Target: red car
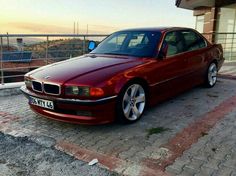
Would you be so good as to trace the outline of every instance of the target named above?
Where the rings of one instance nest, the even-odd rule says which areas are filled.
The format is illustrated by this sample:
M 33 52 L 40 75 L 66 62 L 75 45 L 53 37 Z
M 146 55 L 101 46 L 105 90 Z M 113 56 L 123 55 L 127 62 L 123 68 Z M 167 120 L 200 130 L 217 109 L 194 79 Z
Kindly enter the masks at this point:
M 37 113 L 50 118 L 62 121 L 83 124 L 102 124 L 111 122 L 117 120 L 123 123 L 132 123 L 140 119 L 146 107 L 154 104 L 200 84 L 204 84 L 208 87 L 212 87 L 216 84 L 218 71 L 222 66 L 224 59 L 221 45 L 211 44 L 200 34 L 193 29 L 183 28 L 147 28 L 143 29 L 133 29 L 116 32 L 109 36 L 97 46 L 95 42 L 90 41 L 89 46 L 90 53 L 85 55 L 49 65 L 39 68 L 30 72 L 25 75 L 25 86 L 20 88 L 29 100 L 30 107 Z

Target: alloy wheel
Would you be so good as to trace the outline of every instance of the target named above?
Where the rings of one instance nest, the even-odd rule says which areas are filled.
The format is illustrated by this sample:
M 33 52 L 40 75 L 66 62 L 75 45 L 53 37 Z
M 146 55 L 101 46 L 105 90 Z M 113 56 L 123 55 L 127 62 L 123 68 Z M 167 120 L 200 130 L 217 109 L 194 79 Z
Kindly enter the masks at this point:
M 123 97 L 122 106 L 123 112 L 125 117 L 130 121 L 134 121 L 138 119 L 142 114 L 144 110 L 146 102 L 145 92 L 142 86 L 138 84 L 134 84 L 130 86 L 129 86 L 125 93 Z
M 214 86 L 216 84 L 217 78 L 217 67 L 215 63 L 213 63 L 209 66 L 208 73 L 208 82 L 210 86 Z

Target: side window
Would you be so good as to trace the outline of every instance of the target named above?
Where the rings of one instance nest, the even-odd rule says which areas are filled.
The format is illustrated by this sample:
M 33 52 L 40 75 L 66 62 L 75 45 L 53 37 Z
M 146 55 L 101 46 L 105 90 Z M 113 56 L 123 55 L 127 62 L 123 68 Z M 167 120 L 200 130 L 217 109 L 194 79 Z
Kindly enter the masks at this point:
M 205 43 L 204 39 L 194 32 L 192 31 L 182 31 L 183 36 L 184 36 L 186 47 L 186 51 L 190 51 L 195 50 L 206 47 L 206 43 Z
M 174 32 L 168 32 L 165 37 L 164 41 L 168 44 L 167 56 L 170 56 L 178 54 L 184 52 L 185 47 L 184 43 L 184 39 L 181 33 L 182 32 L 176 31 L 172 31 Z

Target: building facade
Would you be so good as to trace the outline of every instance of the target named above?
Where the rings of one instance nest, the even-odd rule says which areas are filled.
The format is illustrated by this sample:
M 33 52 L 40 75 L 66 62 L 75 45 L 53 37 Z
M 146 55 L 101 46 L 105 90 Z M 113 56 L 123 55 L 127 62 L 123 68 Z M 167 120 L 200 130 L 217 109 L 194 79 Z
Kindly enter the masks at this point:
M 193 15 L 196 16 L 196 23 L 195 27 L 199 32 L 203 33 L 210 42 L 217 43 L 221 43 L 224 48 L 225 52 L 225 56 L 227 60 L 236 60 L 236 0 L 176 0 L 176 5 L 177 7 L 186 9 L 193 10 Z

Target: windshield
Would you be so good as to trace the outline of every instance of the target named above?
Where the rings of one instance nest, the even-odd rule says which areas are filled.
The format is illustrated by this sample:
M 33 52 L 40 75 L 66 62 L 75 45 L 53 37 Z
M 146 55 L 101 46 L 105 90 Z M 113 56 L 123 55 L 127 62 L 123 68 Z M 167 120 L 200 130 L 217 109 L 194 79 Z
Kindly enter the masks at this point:
M 160 32 L 142 31 L 123 31 L 121 32 L 117 32 L 108 37 L 102 42 L 98 45 L 96 49 L 95 49 L 90 53 L 97 54 L 108 54 L 121 55 L 125 55 L 139 57 L 153 57 L 155 54 L 157 47 L 161 34 Z

